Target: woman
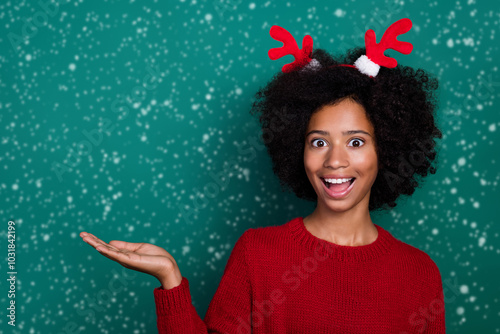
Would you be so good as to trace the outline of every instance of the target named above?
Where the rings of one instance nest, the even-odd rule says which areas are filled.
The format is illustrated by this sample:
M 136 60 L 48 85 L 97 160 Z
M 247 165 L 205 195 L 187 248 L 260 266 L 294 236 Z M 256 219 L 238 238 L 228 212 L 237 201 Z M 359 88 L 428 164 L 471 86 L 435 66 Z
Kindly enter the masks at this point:
M 445 333 L 445 313 L 441 277 L 438 267 L 426 253 L 393 237 L 389 232 L 372 222 L 370 212 L 394 207 L 400 195 L 411 195 L 419 184 L 418 179 L 436 171 L 431 165 L 436 157 L 434 138 L 443 137 L 434 121 L 436 80 L 424 71 L 396 65 L 382 54 L 385 49 L 373 50 L 379 45 L 409 54 L 407 42 L 395 42 L 395 36 L 410 30 L 411 21 L 403 19 L 390 26 L 380 43 L 350 50 L 345 57 L 335 58 L 322 49 L 312 50 L 312 38 L 305 36 L 302 51 L 291 40 L 291 34 L 276 25 L 270 30 L 273 37 L 284 42 L 284 47 L 269 51 L 272 60 L 291 53 L 296 57 L 294 63 L 286 65 L 258 94 L 251 113 L 260 115 L 264 140 L 273 163 L 273 169 L 283 187 L 291 190 L 300 198 L 317 202 L 315 210 L 307 217 L 297 217 L 282 225 L 248 229 L 237 241 L 226 265 L 222 279 L 203 321 L 192 305 L 188 279 L 182 276 L 175 260 L 166 250 L 150 244 L 115 241 L 105 242 L 88 233 L 81 232 L 82 239 L 111 259 L 128 268 L 154 275 L 162 285 L 154 290 L 159 333 Z

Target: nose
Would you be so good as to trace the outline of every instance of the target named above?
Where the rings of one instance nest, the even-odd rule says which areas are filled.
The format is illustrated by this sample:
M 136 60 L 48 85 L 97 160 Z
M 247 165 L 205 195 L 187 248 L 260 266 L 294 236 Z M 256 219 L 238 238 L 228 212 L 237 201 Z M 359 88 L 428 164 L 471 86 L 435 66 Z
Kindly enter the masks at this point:
M 349 166 L 349 163 L 348 154 L 347 150 L 340 146 L 333 147 L 333 146 L 327 151 L 329 152 L 325 155 L 324 166 L 326 168 L 331 168 L 335 169 Z

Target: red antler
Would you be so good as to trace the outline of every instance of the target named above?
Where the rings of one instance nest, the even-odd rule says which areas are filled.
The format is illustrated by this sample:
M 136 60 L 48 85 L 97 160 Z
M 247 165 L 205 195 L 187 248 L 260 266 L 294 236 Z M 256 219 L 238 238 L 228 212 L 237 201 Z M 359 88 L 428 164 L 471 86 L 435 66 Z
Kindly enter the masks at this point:
M 289 54 L 293 55 L 295 59 L 294 62 L 287 64 L 282 67 L 282 71 L 286 73 L 294 70 L 295 68 L 305 66 L 313 59 L 309 58 L 313 48 L 313 42 L 312 37 L 308 35 L 304 36 L 302 43 L 302 49 L 299 49 L 297 44 L 294 38 L 288 31 L 281 27 L 276 25 L 273 25 L 270 30 L 270 34 L 273 39 L 283 42 L 283 46 L 279 48 L 273 48 L 268 51 L 268 55 L 272 61 Z
M 365 45 L 367 52 L 367 57 L 376 64 L 389 68 L 393 68 L 397 66 L 397 61 L 393 58 L 388 57 L 384 55 L 384 51 L 388 49 L 392 49 L 404 54 L 410 54 L 414 46 L 411 43 L 397 40 L 396 37 L 409 31 L 412 26 L 411 19 L 405 18 L 397 21 L 390 26 L 383 35 L 380 43 L 376 44 L 376 39 L 375 32 L 370 29 L 365 34 Z

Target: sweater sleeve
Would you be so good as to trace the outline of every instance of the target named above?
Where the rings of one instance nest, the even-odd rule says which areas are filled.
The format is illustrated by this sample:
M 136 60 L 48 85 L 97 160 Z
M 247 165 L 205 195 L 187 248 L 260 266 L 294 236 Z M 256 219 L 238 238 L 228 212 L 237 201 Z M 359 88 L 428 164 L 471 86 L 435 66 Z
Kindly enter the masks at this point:
M 444 293 L 442 283 L 442 278 L 439 269 L 436 264 L 432 261 L 433 266 L 434 277 L 431 281 L 434 287 L 432 297 L 428 302 L 427 311 L 428 309 L 429 317 L 428 326 L 425 332 L 427 334 L 442 334 L 446 333 L 445 318 L 445 310 Z
M 183 277 L 180 285 L 171 289 L 166 290 L 160 287 L 154 289 L 157 319 L 158 334 L 167 334 L 181 333 L 186 334 L 203 333 L 224 334 L 235 333 L 244 328 L 249 330 L 251 326 L 248 319 L 251 311 L 251 288 L 246 253 L 249 229 L 237 241 L 231 253 L 225 268 L 221 281 L 209 306 L 204 321 L 200 318 L 192 304 L 188 278 Z

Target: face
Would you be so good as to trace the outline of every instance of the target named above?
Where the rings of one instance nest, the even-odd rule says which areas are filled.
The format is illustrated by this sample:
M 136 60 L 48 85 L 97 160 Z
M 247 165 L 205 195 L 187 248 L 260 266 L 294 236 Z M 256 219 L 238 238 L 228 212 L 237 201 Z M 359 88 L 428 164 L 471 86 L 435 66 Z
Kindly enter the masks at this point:
M 334 211 L 345 211 L 359 205 L 368 207 L 371 187 L 375 181 L 378 171 L 378 160 L 376 152 L 376 147 L 374 129 L 367 117 L 364 107 L 351 99 L 347 98 L 335 105 L 323 107 L 312 115 L 307 128 L 305 140 L 304 155 L 304 165 L 307 176 L 318 196 L 318 206 L 325 206 Z M 339 184 L 325 185 L 325 179 Z M 343 183 L 345 178 L 354 180 Z

